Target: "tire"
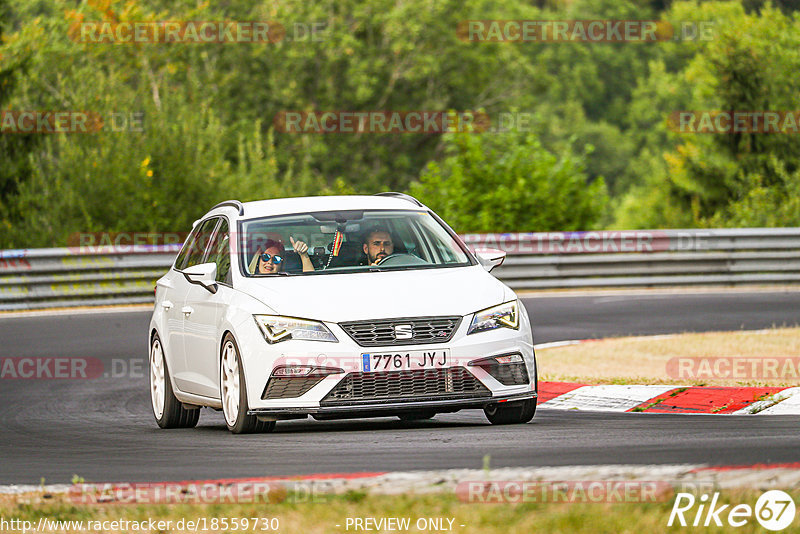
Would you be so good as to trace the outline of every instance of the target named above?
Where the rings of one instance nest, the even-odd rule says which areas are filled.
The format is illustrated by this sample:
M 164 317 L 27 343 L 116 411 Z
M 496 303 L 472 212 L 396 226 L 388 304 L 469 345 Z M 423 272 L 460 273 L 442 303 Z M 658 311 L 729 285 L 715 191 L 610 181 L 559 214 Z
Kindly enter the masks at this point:
M 166 360 L 159 337 L 156 333 L 152 338 L 150 350 L 150 385 L 151 403 L 156 421 L 159 427 L 163 429 L 180 428 L 194 428 L 199 420 L 200 409 L 185 409 L 180 401 L 175 397 L 171 382 Z
M 436 412 L 411 412 L 409 413 L 399 414 L 398 417 L 401 421 L 416 421 L 432 419 L 436 414 Z
M 220 391 L 224 417 L 229 431 L 235 434 L 244 434 L 270 432 L 275 428 L 275 421 L 261 421 L 255 416 L 247 415 L 248 410 L 247 391 L 245 378 L 241 363 L 239 349 L 232 335 L 227 334 L 223 340 L 220 361 Z
M 535 414 L 537 399 L 533 398 L 528 400 L 511 403 L 504 405 L 494 404 L 487 406 L 484 410 L 485 415 L 491 424 L 495 425 L 516 424 L 523 424 L 532 420 Z

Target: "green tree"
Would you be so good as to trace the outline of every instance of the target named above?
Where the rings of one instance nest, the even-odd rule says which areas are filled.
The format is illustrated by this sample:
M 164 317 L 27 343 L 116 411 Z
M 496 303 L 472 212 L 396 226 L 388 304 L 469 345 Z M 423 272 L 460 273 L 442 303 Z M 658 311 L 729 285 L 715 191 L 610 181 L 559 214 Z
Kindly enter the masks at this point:
M 639 84 L 632 108 L 631 121 L 643 124 L 650 120 L 653 126 L 651 135 L 640 135 L 640 157 L 634 160 L 631 170 L 641 172 L 639 180 L 631 179 L 631 188 L 618 200 L 617 226 L 726 226 L 742 224 L 800 225 L 800 214 L 792 201 L 786 202 L 796 191 L 795 173 L 800 167 L 800 137 L 795 133 L 752 133 L 698 134 L 669 132 L 664 126 L 670 112 L 681 110 L 700 111 L 723 110 L 727 111 L 794 110 L 800 85 L 794 73 L 800 68 L 800 20 L 768 5 L 757 12 L 747 13 L 740 2 L 678 2 L 667 15 L 672 20 L 709 20 L 716 23 L 712 40 L 692 45 L 695 50 L 687 64 L 674 75 L 660 70 L 652 70 L 650 79 Z M 755 215 L 758 208 L 766 211 L 760 216 Z M 654 117 L 654 109 L 662 116 Z
M 546 150 L 535 135 L 515 133 L 495 134 L 460 133 L 444 135 L 445 155 L 441 163 L 431 162 L 423 171 L 418 182 L 411 184 L 410 192 L 442 216 L 459 232 L 503 232 L 592 229 L 599 221 L 607 202 L 606 188 L 602 178 L 587 183 L 584 158 L 567 153 L 556 155 Z
M 0 0 L 0 108 L 4 110 L 89 110 L 103 115 L 145 113 L 144 131 L 107 131 L 84 135 L 0 134 L 0 247 L 63 245 L 67 235 L 84 230 L 171 231 L 183 229 L 213 203 L 223 199 L 412 189 L 466 230 L 566 229 L 605 226 L 650 227 L 800 224 L 795 201 L 800 157 L 800 135 L 694 135 L 671 132 L 666 119 L 675 110 L 794 110 L 800 85 L 795 74 L 800 66 L 800 20 L 791 1 L 544 0 L 497 3 L 491 0 L 320 0 L 197 2 L 193 0 Z M 492 114 L 511 111 L 531 114 L 534 134 L 287 134 L 274 127 L 274 118 L 282 111 L 479 110 Z M 715 22 L 711 41 L 644 43 L 502 43 L 465 41 L 456 31 L 463 20 L 555 19 L 652 19 L 660 17 L 677 28 L 683 23 Z M 168 20 L 271 20 L 286 28 L 286 38 L 277 43 L 100 45 L 77 42 L 69 36 L 77 22 Z

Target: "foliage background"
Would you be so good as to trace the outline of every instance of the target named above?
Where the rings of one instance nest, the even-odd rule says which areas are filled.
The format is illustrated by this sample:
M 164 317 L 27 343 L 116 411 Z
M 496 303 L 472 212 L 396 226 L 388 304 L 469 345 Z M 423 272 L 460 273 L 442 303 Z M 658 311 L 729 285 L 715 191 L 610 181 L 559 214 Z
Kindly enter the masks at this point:
M 64 245 L 69 234 L 85 231 L 181 231 L 219 200 L 399 190 L 417 195 L 461 232 L 590 229 L 800 225 L 800 135 L 679 135 L 668 130 L 665 119 L 674 110 L 797 110 L 800 85 L 800 2 L 625 0 L 319 0 L 229 0 L 223 3 L 182 0 L 0 0 L 0 110 L 91 110 L 103 114 L 144 112 L 144 131 L 38 135 L 0 134 L 0 248 Z M 491 114 L 518 110 L 534 116 L 532 131 L 497 134 L 302 135 L 274 132 L 273 116 L 287 110 L 484 110 Z M 654 43 L 465 43 L 455 34 L 458 22 L 472 19 L 662 19 L 674 24 L 713 22 L 713 39 Z M 275 44 L 165 44 L 105 45 L 77 43 L 68 37 L 72 23 L 84 21 L 146 21 L 150 20 L 278 20 L 291 38 Z M 301 30 L 315 23 L 326 28 L 314 40 Z

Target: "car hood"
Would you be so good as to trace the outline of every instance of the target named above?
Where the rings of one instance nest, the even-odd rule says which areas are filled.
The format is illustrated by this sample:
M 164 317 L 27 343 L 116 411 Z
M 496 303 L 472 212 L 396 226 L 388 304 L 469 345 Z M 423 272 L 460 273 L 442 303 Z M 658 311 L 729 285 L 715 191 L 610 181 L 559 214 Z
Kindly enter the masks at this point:
M 352 273 L 244 279 L 238 287 L 264 303 L 277 314 L 333 322 L 388 318 L 453 315 L 465 315 L 515 298 L 513 292 L 481 267 L 464 267 L 360 273 Z

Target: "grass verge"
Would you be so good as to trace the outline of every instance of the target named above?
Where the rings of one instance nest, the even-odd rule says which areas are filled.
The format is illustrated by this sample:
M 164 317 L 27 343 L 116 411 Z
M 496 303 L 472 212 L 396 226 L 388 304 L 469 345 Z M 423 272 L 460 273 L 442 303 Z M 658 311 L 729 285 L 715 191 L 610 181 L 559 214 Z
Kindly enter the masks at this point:
M 775 328 L 758 331 L 691 333 L 663 336 L 625 337 L 592 341 L 571 345 L 537 350 L 537 359 L 540 370 L 540 380 L 549 381 L 581 382 L 595 384 L 655 384 L 707 386 L 800 386 L 800 328 Z M 680 373 L 676 363 L 679 358 L 700 358 L 708 360 L 708 366 L 693 365 L 693 373 Z M 759 363 L 753 364 L 753 359 L 772 359 L 776 361 L 776 375 Z M 714 367 L 718 358 L 727 358 L 730 364 Z M 732 358 L 741 361 L 741 373 L 734 368 Z

